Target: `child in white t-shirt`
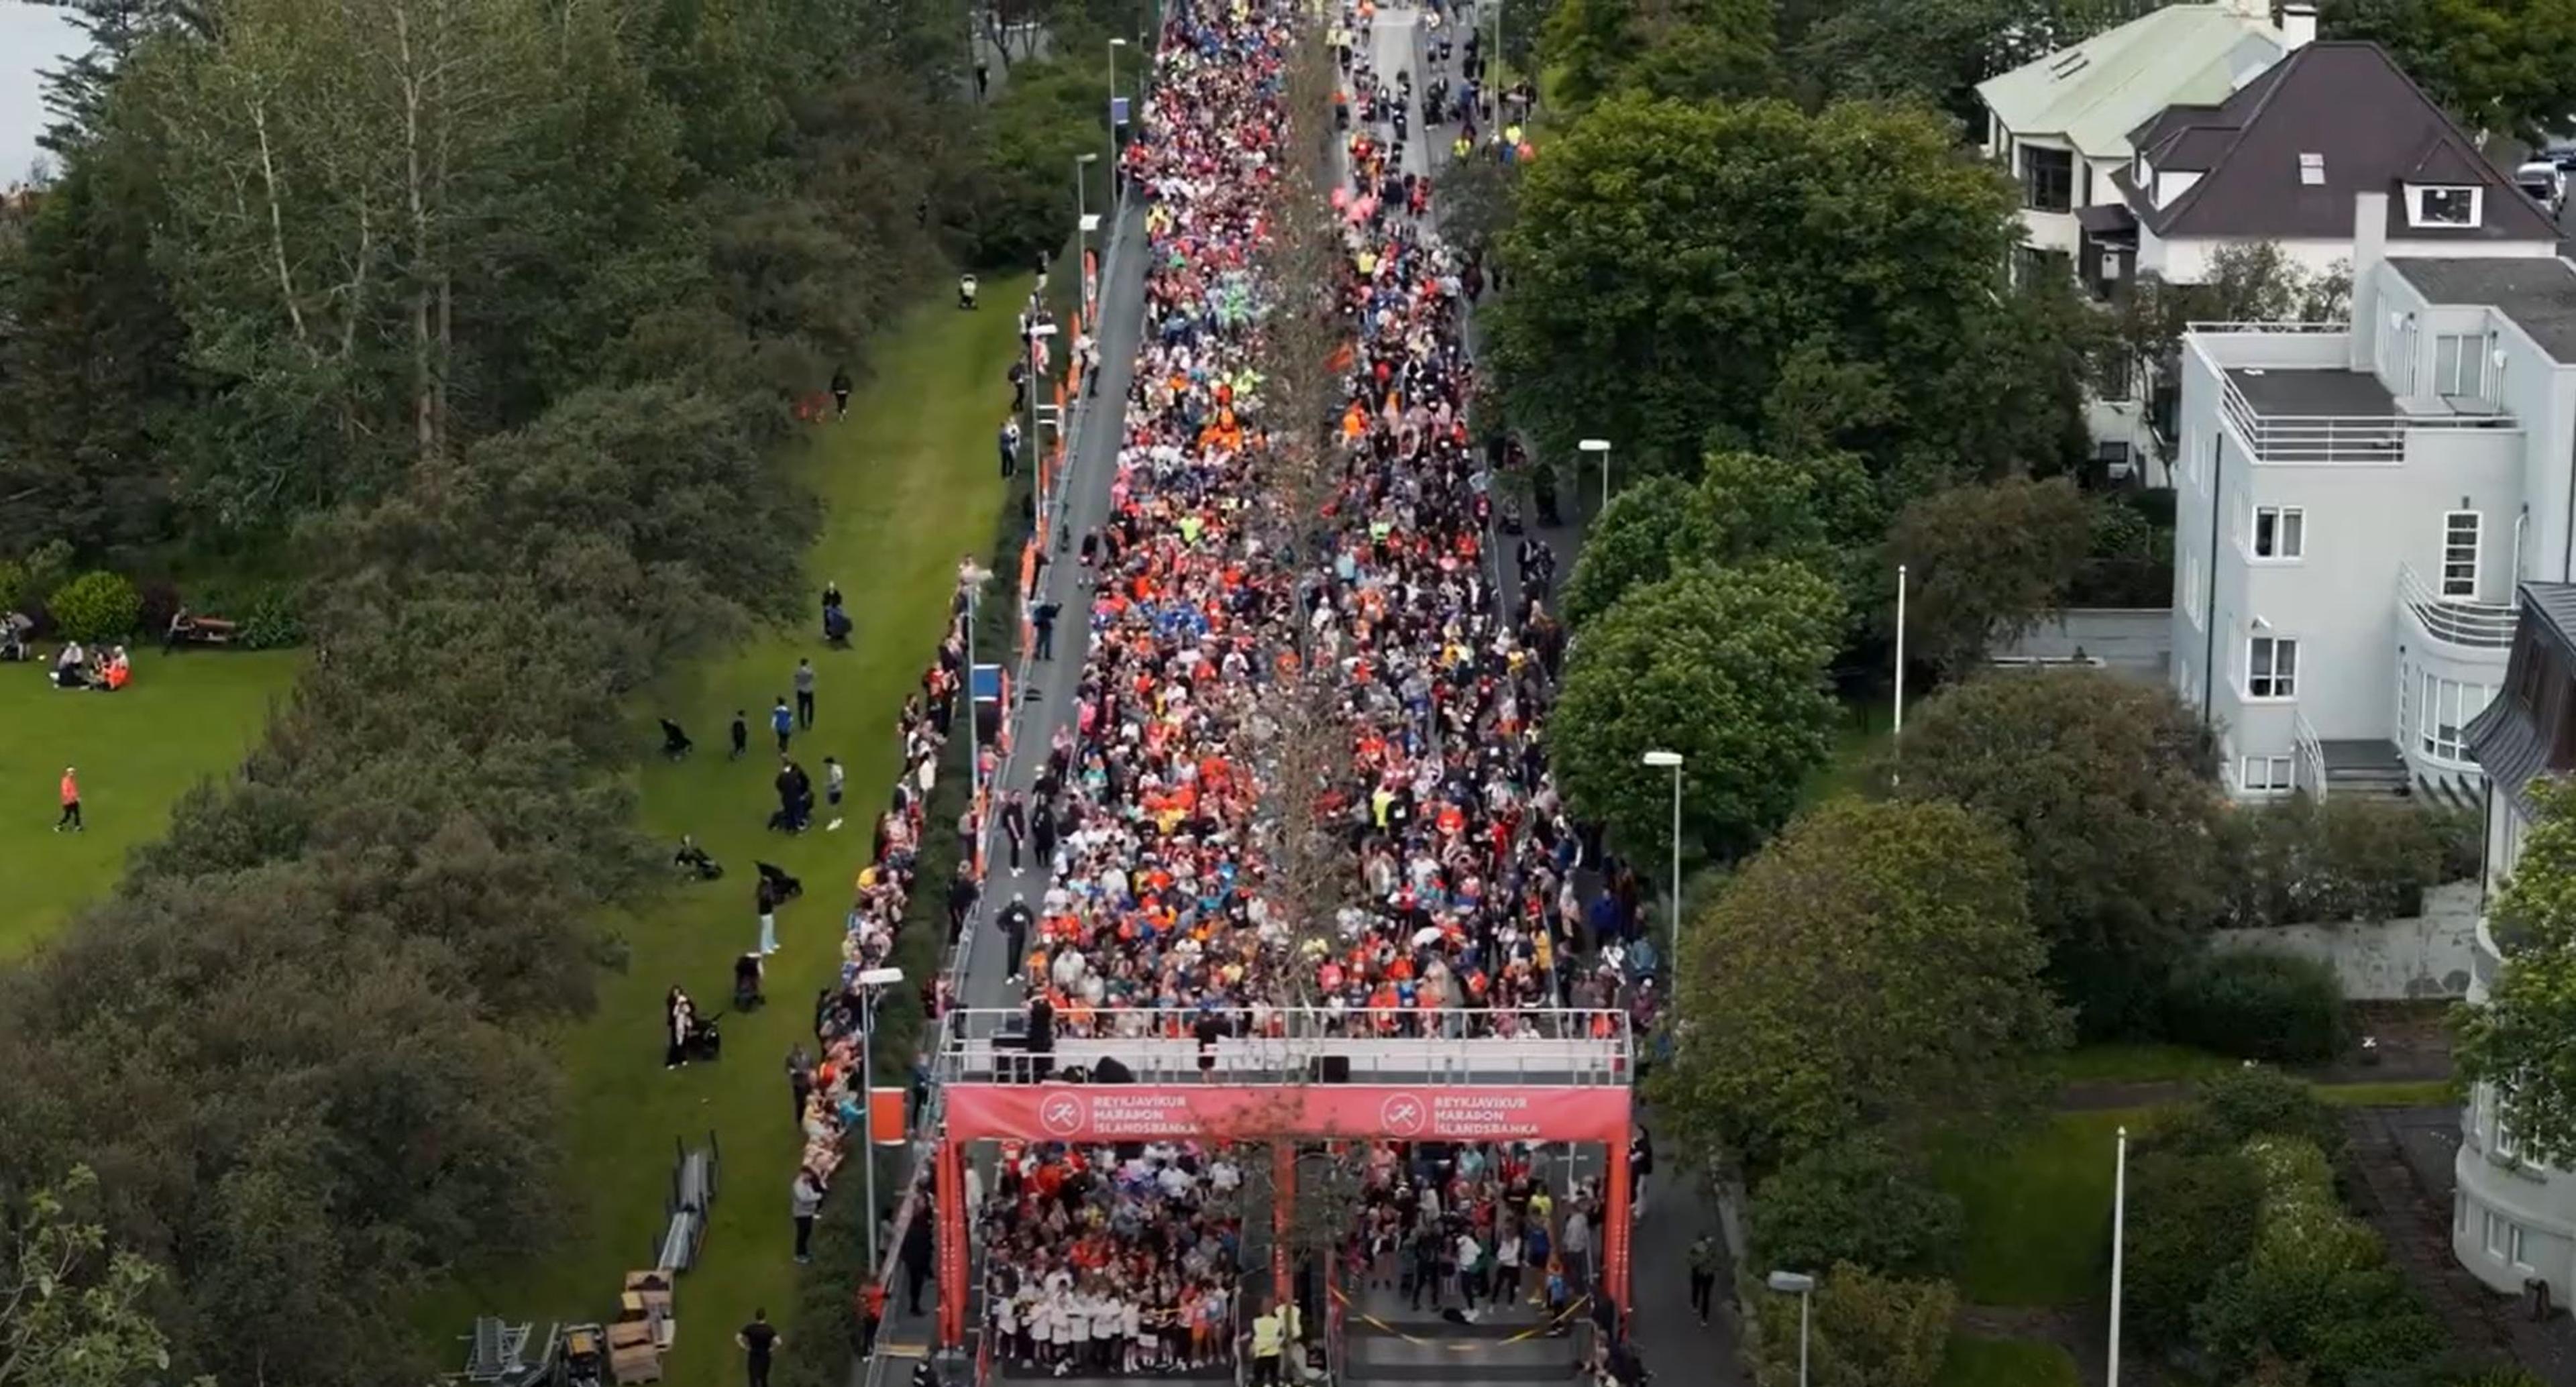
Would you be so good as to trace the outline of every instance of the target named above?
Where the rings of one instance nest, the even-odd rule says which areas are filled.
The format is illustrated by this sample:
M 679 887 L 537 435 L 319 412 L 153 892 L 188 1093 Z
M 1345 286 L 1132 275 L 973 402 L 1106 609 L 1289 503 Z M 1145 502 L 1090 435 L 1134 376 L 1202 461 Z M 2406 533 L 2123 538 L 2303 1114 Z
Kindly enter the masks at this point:
M 1113 1371 L 1116 1366 L 1116 1350 L 1125 1329 L 1126 1308 L 1115 1294 L 1104 1291 L 1094 1299 L 1092 1318 L 1094 1369 L 1101 1372 Z
M 1151 1364 L 1153 1339 L 1145 1326 L 1141 1305 L 1142 1291 L 1125 1302 L 1123 1309 L 1123 1329 L 1127 1343 L 1125 1370 L 1131 1374 L 1146 1371 Z

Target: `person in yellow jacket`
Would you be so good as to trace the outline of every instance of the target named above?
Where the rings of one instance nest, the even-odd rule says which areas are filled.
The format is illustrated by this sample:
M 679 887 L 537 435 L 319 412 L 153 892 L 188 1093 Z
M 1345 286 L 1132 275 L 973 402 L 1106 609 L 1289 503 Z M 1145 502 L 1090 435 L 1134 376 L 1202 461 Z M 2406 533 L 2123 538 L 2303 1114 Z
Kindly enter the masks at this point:
M 1251 1329 L 1253 1368 L 1251 1380 L 1255 1387 L 1280 1387 L 1280 1370 L 1285 1337 L 1285 1325 L 1278 1306 L 1269 1306 L 1252 1321 Z

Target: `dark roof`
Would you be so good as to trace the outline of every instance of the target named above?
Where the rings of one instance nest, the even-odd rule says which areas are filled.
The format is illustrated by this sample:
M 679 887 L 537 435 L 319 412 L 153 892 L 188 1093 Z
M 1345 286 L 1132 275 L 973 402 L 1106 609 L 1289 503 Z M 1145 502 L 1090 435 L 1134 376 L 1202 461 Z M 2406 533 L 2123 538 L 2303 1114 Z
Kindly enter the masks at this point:
M 2557 257 L 2448 258 L 2394 257 L 2388 262 L 2434 304 L 2491 305 L 2520 326 L 2556 363 L 2576 363 L 2576 267 Z
M 2079 209 L 2076 214 L 2079 223 L 2085 231 L 2097 237 L 2133 236 L 2138 224 L 2136 218 L 2124 205 L 2117 203 L 2097 203 Z
M 2226 375 L 2256 414 L 2266 416 L 2350 416 L 2393 417 L 2398 413 L 2394 397 L 2372 372 L 2330 368 L 2257 368 L 2228 368 Z
M 2153 167 L 2204 173 L 2198 182 L 2160 208 L 2135 185 L 2134 168 L 2118 171 L 2112 181 L 2145 225 L 2163 237 L 2349 239 L 2357 193 L 2389 193 L 2390 238 L 2439 241 L 2556 240 L 2556 227 L 2506 177 L 2479 154 L 2475 143 L 2375 43 L 2315 42 L 2302 47 L 2251 80 L 2217 107 L 2172 107 L 2131 131 L 2131 142 Z M 2472 227 L 2409 226 L 2400 187 L 2407 182 L 2484 187 L 2482 226 Z M 2322 155 L 2323 183 L 2302 182 L 2301 155 Z
M 2520 585 L 2522 617 L 2503 687 L 2463 731 L 2467 746 L 2495 788 L 2505 793 L 2528 816 L 2533 812 L 2526 793 L 2530 782 L 2546 769 L 2550 748 L 2547 739 L 2513 691 L 2522 686 L 2522 672 L 2537 643 L 2554 647 L 2563 666 L 2576 666 L 2576 584 L 2527 582 Z

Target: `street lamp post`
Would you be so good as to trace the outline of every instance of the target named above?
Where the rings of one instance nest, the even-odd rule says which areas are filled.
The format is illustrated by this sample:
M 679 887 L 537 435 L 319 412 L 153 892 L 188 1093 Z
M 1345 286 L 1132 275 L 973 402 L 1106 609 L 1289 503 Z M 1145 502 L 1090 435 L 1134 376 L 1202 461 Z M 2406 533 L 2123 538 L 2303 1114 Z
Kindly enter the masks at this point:
M 2119 1382 L 2125 1229 L 2125 1176 L 2128 1139 L 2124 1124 L 2117 1129 L 2117 1150 L 2115 1168 L 2114 1241 L 2112 1261 L 2108 1344 L 2107 1387 L 2118 1387 Z
M 1119 131 L 1116 116 L 1118 96 L 1116 69 L 1117 50 L 1128 46 L 1128 39 L 1114 36 L 1108 39 L 1108 151 L 1113 164 L 1113 201 L 1123 206 L 1123 181 L 1118 179 L 1114 171 L 1119 145 Z
M 1908 581 L 1908 567 L 1900 563 L 1897 568 L 1897 596 L 1894 681 L 1894 733 L 1901 734 L 1904 703 L 1906 621 Z
M 1643 754 L 1642 763 L 1649 768 L 1668 768 L 1672 771 L 1673 807 L 1671 850 L 1671 891 L 1669 899 L 1669 956 L 1667 962 L 1675 987 L 1679 982 L 1679 938 L 1681 911 L 1682 775 L 1686 758 L 1681 753 L 1652 748 Z
M 1816 1284 L 1814 1276 L 1802 1273 L 1776 1270 L 1768 1274 L 1767 1285 L 1775 1293 L 1797 1295 L 1800 1303 L 1799 1385 L 1804 1387 L 1808 1385 L 1809 1318 L 1811 1296 Z
M 1087 209 L 1086 171 L 1089 166 L 1098 162 L 1101 157 L 1096 151 L 1079 154 L 1074 160 L 1077 197 L 1077 252 L 1076 261 L 1077 289 L 1080 282 L 1082 252 L 1087 248 L 1086 234 L 1089 228 L 1089 215 Z
M 872 1065 L 872 1035 L 876 1001 L 881 987 L 902 982 L 905 975 L 900 968 L 883 967 L 861 971 L 856 980 L 861 989 L 861 1085 L 865 1100 L 863 1111 L 863 1156 L 868 1277 L 873 1281 L 879 1270 L 877 1197 L 874 1177 L 875 1135 L 874 1079 Z
M 1578 441 L 1578 448 L 1582 453 L 1598 455 L 1601 480 L 1601 504 L 1605 511 L 1610 499 L 1610 454 L 1612 446 L 1609 440 L 1601 438 L 1586 438 Z

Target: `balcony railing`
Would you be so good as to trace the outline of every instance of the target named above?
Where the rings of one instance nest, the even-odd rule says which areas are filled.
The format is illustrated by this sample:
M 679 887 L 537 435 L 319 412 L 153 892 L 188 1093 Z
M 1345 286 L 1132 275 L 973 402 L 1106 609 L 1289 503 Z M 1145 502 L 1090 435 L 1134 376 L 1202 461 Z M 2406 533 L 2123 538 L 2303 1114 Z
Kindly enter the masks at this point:
M 2399 565 L 2399 599 L 2432 638 L 2455 645 L 2486 650 L 2506 650 L 2512 645 L 2516 622 L 2516 605 L 2491 603 L 2442 596 L 2423 582 L 2408 563 Z
M 2299 415 L 2265 414 L 2252 405 L 2231 380 L 2221 374 L 2221 414 L 2257 463 L 2296 465 L 2402 465 L 2408 434 L 2423 432 L 2518 431 L 2519 425 L 2510 415 Z
M 2293 710 L 2293 730 L 2296 759 L 2294 785 L 2297 790 L 2317 800 L 2323 800 L 2328 792 L 2326 769 L 2321 739 L 2303 713 Z

